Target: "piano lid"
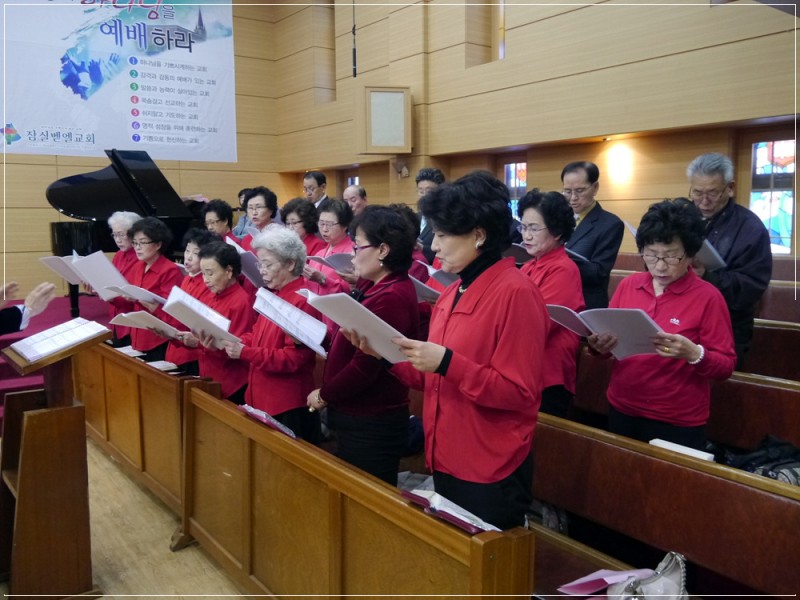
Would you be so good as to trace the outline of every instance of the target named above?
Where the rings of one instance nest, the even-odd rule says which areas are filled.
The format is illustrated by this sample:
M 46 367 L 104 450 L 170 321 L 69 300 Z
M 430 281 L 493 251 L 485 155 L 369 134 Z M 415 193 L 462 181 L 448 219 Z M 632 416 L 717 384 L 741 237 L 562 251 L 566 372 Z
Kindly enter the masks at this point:
M 105 222 L 115 211 L 131 211 L 143 216 L 153 216 L 168 221 L 175 219 L 188 221 L 192 218 L 192 214 L 160 170 L 145 151 L 119 150 L 105 150 L 112 164 L 100 170 L 59 179 L 48 186 L 46 194 L 49 203 L 60 212 L 77 219 Z

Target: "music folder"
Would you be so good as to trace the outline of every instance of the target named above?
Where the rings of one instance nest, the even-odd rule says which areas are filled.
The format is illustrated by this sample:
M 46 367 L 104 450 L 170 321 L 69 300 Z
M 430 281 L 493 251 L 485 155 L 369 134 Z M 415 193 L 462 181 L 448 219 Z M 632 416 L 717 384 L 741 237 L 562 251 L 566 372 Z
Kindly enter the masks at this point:
M 500 529 L 481 519 L 477 516 L 447 499 L 434 491 L 417 489 L 413 490 L 403 490 L 400 495 L 423 508 L 425 512 L 450 523 L 472 534 L 476 534 L 485 531 L 501 531 Z

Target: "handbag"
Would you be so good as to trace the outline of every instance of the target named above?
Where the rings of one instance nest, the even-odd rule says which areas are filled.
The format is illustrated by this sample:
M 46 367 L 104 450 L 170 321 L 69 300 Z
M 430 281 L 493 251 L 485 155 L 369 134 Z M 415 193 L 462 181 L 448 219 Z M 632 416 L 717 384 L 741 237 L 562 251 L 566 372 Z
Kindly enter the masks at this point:
M 614 600 L 687 600 L 685 558 L 677 552 L 669 552 L 656 568 L 653 574 L 645 578 L 631 577 L 625 581 L 610 585 L 607 590 L 607 598 Z

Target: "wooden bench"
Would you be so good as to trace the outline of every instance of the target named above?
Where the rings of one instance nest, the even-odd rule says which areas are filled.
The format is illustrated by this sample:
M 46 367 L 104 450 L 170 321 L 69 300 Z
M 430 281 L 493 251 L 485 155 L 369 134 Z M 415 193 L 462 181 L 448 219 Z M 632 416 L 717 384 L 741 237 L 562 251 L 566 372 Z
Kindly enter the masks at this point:
M 800 547 L 800 488 L 651 446 L 620 436 L 542 413 L 534 439 L 534 496 L 582 517 L 666 552 L 672 550 L 683 553 L 690 562 L 760 592 L 770 594 L 795 594 L 800 588 L 800 571 L 797 567 Z M 695 594 L 711 593 L 715 590 L 690 589 Z
M 522 527 L 502 533 L 486 532 L 473 536 L 428 515 L 402 498 L 398 490 L 349 466 L 316 447 L 288 437 L 250 419 L 232 405 L 195 389 L 187 398 L 184 416 L 185 445 L 183 523 L 181 532 L 174 539 L 173 548 L 180 548 L 194 537 L 244 589 L 256 594 L 373 595 L 433 594 L 476 595 L 508 594 L 517 598 L 529 597 L 532 589 L 533 534 Z
M 800 446 L 800 382 L 747 373 L 735 372 L 729 380 L 712 383 L 710 416 L 707 426 L 707 435 L 710 440 L 743 449 L 754 449 L 767 434 L 771 434 Z M 576 392 L 574 403 L 577 420 L 597 425 L 598 421 L 593 416 L 608 415 L 608 404 L 606 392 L 613 362 L 593 355 L 584 346 L 579 352 Z
M 219 384 L 206 380 L 170 375 L 147 365 L 141 361 L 127 356 L 105 344 L 100 344 L 78 354 L 73 362 L 76 399 L 85 406 L 87 434 L 106 452 L 117 460 L 124 470 L 138 482 L 150 490 L 178 514 L 181 510 L 181 476 L 183 399 L 187 389 L 197 386 L 219 396 Z

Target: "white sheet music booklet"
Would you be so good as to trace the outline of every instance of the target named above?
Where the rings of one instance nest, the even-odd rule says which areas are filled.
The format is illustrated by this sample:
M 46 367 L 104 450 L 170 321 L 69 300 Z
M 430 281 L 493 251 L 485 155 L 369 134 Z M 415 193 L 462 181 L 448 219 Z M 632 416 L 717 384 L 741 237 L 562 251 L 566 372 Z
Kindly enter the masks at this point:
M 327 332 L 327 326 L 307 313 L 279 297 L 266 289 L 262 288 L 258 290 L 254 307 L 256 311 L 274 323 L 290 336 L 313 350 L 322 357 L 326 357 L 327 353 L 321 345 Z
M 223 341 L 240 342 L 239 338 L 228 332 L 231 321 L 175 285 L 172 290 L 164 305 L 163 310 L 175 318 L 192 331 L 212 336 L 216 339 L 215 348 L 220 349 L 224 348 Z

